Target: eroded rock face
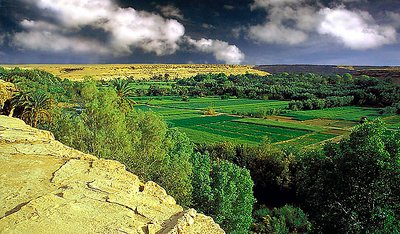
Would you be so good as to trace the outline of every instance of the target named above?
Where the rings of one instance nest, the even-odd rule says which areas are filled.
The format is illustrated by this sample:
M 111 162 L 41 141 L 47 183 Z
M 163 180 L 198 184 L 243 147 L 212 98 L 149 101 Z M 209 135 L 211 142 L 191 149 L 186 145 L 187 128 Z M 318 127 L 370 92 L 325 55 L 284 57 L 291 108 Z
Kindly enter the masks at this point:
M 198 213 L 192 209 L 184 211 L 166 191 L 154 182 L 143 183 L 134 175 L 126 171 L 124 165 L 116 161 L 99 159 L 66 146 L 55 140 L 50 132 L 32 128 L 20 120 L 0 115 L 0 233 L 7 233 L 225 233 L 211 218 Z
M 11 99 L 12 95 L 16 92 L 17 92 L 17 90 L 14 84 L 10 83 L 0 79 L 0 110 L 3 108 L 4 104 L 7 100 Z

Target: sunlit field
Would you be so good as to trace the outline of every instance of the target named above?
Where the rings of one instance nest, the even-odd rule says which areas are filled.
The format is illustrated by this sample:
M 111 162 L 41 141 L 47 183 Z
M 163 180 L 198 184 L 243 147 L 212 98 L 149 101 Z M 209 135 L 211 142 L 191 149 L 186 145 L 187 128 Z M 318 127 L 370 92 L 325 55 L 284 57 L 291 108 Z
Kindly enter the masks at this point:
M 233 114 L 239 112 L 248 112 L 260 109 L 287 108 L 288 101 L 240 99 L 230 99 L 222 100 L 216 97 L 192 98 L 188 101 L 182 101 L 180 97 L 165 96 L 163 97 L 136 97 L 138 104 L 135 108 L 145 111 L 152 111 L 162 116 L 171 127 L 176 127 L 183 131 L 196 143 L 214 143 L 228 141 L 244 144 L 256 145 L 266 139 L 278 146 L 313 147 L 321 147 L 325 141 L 337 141 L 350 133 L 352 128 L 357 125 L 360 118 L 364 116 L 369 119 L 382 118 L 392 130 L 398 126 L 398 117 L 386 117 L 379 114 L 379 108 L 366 108 L 351 106 L 347 107 L 291 112 L 277 116 L 269 116 L 265 118 L 251 118 Z M 203 113 L 210 108 L 215 109 L 217 116 L 208 116 Z
M 214 74 L 221 73 L 236 75 L 249 73 L 263 75 L 269 74 L 267 72 L 256 70 L 250 65 L 236 65 L 202 64 L 92 64 L 30 64 L 28 65 L 2 65 L 3 67 L 10 68 L 16 67 L 30 69 L 38 69 L 46 71 L 62 78 L 65 78 L 76 81 L 91 78 L 98 80 L 108 80 L 116 78 L 126 78 L 130 77 L 134 79 L 143 79 L 160 78 L 168 80 L 178 78 L 187 78 L 197 74 L 214 73 Z

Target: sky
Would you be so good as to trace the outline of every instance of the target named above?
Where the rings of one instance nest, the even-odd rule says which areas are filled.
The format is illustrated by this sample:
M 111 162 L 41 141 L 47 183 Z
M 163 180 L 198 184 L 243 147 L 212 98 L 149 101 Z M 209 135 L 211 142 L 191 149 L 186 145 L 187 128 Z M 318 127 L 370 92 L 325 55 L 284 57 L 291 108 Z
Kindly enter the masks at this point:
M 348 65 L 400 65 L 400 0 L 200 0 L 196 1 L 182 0 L 168 1 L 162 0 L 0 0 L 0 64 L 45 63 L 186 63 L 267 64 L 325 64 Z

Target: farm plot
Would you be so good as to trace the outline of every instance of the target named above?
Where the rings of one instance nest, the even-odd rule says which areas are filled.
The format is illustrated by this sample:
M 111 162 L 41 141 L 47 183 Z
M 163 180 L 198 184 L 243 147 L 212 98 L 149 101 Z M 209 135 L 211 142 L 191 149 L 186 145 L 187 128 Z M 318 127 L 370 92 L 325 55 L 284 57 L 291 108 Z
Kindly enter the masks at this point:
M 200 115 L 199 111 L 195 110 L 177 109 L 161 107 L 137 106 L 136 108 L 146 111 L 149 110 L 159 113 L 167 121 L 170 126 L 179 128 L 189 136 L 195 143 L 211 143 L 229 141 L 245 144 L 257 144 L 267 137 L 272 143 L 288 140 L 308 134 L 312 131 L 306 128 L 302 129 L 289 128 L 286 126 L 278 126 L 259 125 L 239 121 L 244 119 L 238 117 L 225 115 L 213 116 L 206 116 Z
M 387 124 L 388 128 L 398 130 L 400 130 L 400 115 L 397 115 L 395 116 L 388 117 L 384 119 L 382 120 Z
M 170 121 L 175 123 L 175 125 L 187 133 L 187 129 L 196 131 L 201 134 L 203 132 L 209 134 L 218 135 L 222 137 L 213 142 L 220 142 L 229 139 L 232 141 L 239 143 L 256 144 L 261 142 L 267 137 L 272 143 L 285 141 L 308 134 L 310 131 L 291 129 L 273 126 L 266 126 L 243 123 L 235 121 L 237 118 L 226 116 L 217 116 L 220 118 L 212 117 L 205 117 L 175 120 Z M 203 138 L 198 136 L 194 136 L 194 142 L 202 143 Z M 208 138 L 206 142 L 209 142 Z
M 369 119 L 374 119 L 380 117 L 384 117 L 379 113 L 380 109 L 378 108 L 368 108 L 352 106 L 342 107 L 315 110 L 299 111 L 282 114 L 285 116 L 291 117 L 295 119 L 300 121 L 316 119 L 320 118 L 327 119 L 342 120 L 355 121 L 359 121 L 362 117 L 366 117 Z
M 231 131 L 236 131 L 240 133 L 253 135 L 261 138 L 268 137 L 269 140 L 274 143 L 275 142 L 285 141 L 290 139 L 299 137 L 305 135 L 309 133 L 309 131 L 304 130 L 285 128 L 287 127 L 273 126 L 257 125 L 239 122 L 228 122 L 221 125 L 227 127 L 231 129 Z
M 286 105 L 286 102 L 242 99 L 234 99 L 222 100 L 216 97 L 198 98 L 193 98 L 188 102 L 182 101 L 180 97 L 172 96 L 170 97 L 140 97 L 136 100 L 140 103 L 146 103 L 146 105 L 137 105 L 136 108 L 146 111 L 151 110 L 161 115 L 171 127 L 176 127 L 187 134 L 195 143 L 213 143 L 227 141 L 243 144 L 258 144 L 266 138 L 273 143 L 279 146 L 315 147 L 320 145 L 320 143 L 340 136 L 349 134 L 351 128 L 358 124 L 358 120 L 364 115 L 369 119 L 380 117 L 378 108 L 345 107 L 311 111 L 303 111 L 288 113 L 292 116 L 271 116 L 266 119 L 254 118 L 244 118 L 232 115 L 227 115 L 228 111 L 241 109 L 251 111 L 264 105 L 269 107 Z M 205 109 L 211 106 L 221 114 L 214 116 L 207 116 L 203 115 Z M 398 119 L 393 117 L 388 117 L 384 119 L 393 128 L 398 125 Z
M 265 100 L 241 99 L 226 99 L 222 100 L 217 97 L 197 98 L 193 98 L 188 101 L 182 101 L 180 97 L 164 97 L 161 99 L 156 97 L 152 99 L 148 98 L 144 99 L 138 99 L 139 102 L 144 103 L 150 105 L 180 109 L 204 110 L 208 108 L 212 108 L 221 113 L 246 112 L 252 112 L 264 109 L 282 109 L 287 108 L 289 102 L 285 101 Z
M 278 143 L 278 145 L 294 146 L 299 147 L 305 147 L 317 144 L 322 142 L 333 138 L 338 136 L 338 135 L 326 133 L 312 133 L 303 137 L 292 140 L 286 142 Z
M 201 116 L 188 118 L 182 119 L 184 120 L 178 119 L 176 120 L 172 119 L 168 121 L 174 126 L 177 127 L 187 127 L 199 125 L 207 125 L 222 122 L 231 121 L 235 119 L 237 119 L 237 117 L 228 116 L 224 115 L 219 115 L 221 116 Z
M 251 124 L 257 125 L 261 125 L 274 126 L 282 128 L 295 129 L 310 131 L 321 131 L 325 129 L 323 127 L 303 124 L 302 122 L 298 121 L 294 121 L 290 122 L 273 120 L 269 119 L 251 118 L 242 118 L 234 121 Z

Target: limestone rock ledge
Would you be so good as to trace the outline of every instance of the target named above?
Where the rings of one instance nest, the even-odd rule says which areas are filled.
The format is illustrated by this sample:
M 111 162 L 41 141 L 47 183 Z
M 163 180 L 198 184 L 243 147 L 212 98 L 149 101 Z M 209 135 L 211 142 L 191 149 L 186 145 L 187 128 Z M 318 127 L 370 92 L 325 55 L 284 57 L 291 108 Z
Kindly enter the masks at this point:
M 21 120 L 0 115 L 0 233 L 174 233 L 225 233 L 210 217 L 198 213 L 192 209 L 184 211 L 166 191 L 154 182 L 143 183 L 136 176 L 125 170 L 125 166 L 116 161 L 99 159 L 66 146 L 55 140 L 51 133 L 33 128 L 27 125 Z
M 0 110 L 2 109 L 4 104 L 7 100 L 11 99 L 13 94 L 17 92 L 17 90 L 14 84 L 7 82 L 3 81 L 5 80 L 0 79 Z

